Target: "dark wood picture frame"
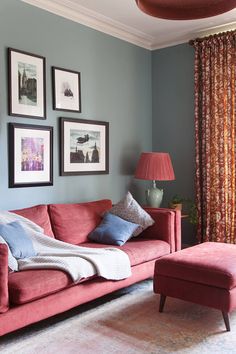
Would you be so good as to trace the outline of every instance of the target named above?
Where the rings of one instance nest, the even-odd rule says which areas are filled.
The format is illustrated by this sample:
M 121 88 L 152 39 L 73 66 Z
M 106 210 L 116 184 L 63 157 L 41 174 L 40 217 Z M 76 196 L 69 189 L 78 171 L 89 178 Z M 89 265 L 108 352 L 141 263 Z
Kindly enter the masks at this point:
M 42 119 L 46 119 L 46 61 L 45 57 L 31 53 L 11 48 L 8 48 L 8 73 L 9 115 L 12 116 Z
M 59 67 L 52 66 L 52 80 L 53 102 L 53 110 L 66 111 L 81 113 L 81 76 L 80 72 Z
M 8 123 L 8 142 L 9 164 L 9 188 L 11 188 L 41 186 L 46 186 L 53 185 L 53 127 L 51 126 L 36 125 L 13 123 Z
M 67 118 L 60 117 L 60 176 L 83 175 L 109 174 L 109 122 L 90 120 Z

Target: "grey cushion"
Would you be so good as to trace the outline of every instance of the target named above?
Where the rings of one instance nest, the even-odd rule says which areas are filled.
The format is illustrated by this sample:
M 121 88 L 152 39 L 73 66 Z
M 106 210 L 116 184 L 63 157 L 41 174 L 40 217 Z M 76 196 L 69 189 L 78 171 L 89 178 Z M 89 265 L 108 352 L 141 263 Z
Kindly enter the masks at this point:
M 132 236 L 135 237 L 137 236 L 148 227 L 154 224 L 154 220 L 151 217 L 138 203 L 133 197 L 131 193 L 129 191 L 124 198 L 110 209 L 109 212 L 135 224 L 139 224 L 140 226 L 134 231 Z

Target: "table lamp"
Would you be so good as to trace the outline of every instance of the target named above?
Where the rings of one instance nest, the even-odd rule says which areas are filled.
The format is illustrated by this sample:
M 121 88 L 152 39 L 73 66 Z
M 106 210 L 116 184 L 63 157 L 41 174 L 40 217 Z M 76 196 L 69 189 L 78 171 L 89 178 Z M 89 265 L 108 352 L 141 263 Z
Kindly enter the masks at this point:
M 163 190 L 158 189 L 156 186 L 156 180 L 160 181 L 173 180 L 175 179 L 175 177 L 169 153 L 153 152 L 143 152 L 140 156 L 137 167 L 135 173 L 135 178 L 140 179 L 149 180 L 153 180 L 153 185 L 151 189 L 146 190 L 146 197 L 147 205 L 153 207 L 160 207 L 162 201 L 163 195 Z

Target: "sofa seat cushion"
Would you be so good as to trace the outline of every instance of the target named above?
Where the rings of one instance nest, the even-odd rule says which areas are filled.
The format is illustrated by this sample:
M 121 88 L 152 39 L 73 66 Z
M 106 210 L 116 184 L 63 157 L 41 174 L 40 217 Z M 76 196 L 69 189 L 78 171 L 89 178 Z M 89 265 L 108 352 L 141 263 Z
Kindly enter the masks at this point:
M 156 276 L 160 275 L 173 278 L 189 281 L 194 283 L 198 283 L 229 290 L 236 286 L 236 245 L 212 242 L 206 242 L 201 244 L 179 251 L 157 260 L 155 267 L 155 272 Z
M 17 272 L 10 273 L 8 278 L 9 296 L 9 300 L 11 304 L 19 305 L 56 292 L 61 290 L 69 286 L 74 285 L 70 275 L 60 270 L 52 269 L 36 269 L 34 270 L 28 270 Z
M 170 253 L 170 246 L 167 242 L 160 240 L 151 240 L 134 238 L 127 242 L 121 246 L 116 246 L 105 244 L 101 244 L 90 242 L 81 244 L 79 245 L 85 247 L 98 248 L 111 247 L 118 248 L 125 252 L 129 257 L 132 266 L 133 266 L 153 260 L 168 254 Z
M 47 205 L 39 205 L 31 207 L 22 209 L 14 210 L 10 211 L 12 212 L 28 219 L 43 228 L 45 234 L 49 236 L 54 238 L 54 235 L 51 226 L 50 217 L 49 219 L 48 209 Z
M 10 303 L 16 305 L 23 304 L 59 291 L 68 287 L 74 285 L 70 275 L 62 271 L 54 269 L 35 269 L 33 270 L 28 270 L 10 273 L 8 281 Z M 80 244 L 80 246 L 95 248 L 110 247 L 120 248 L 122 250 L 129 256 L 132 266 L 151 261 L 169 253 L 170 251 L 170 245 L 164 241 L 158 240 L 144 240 L 135 238 L 128 242 L 122 246 L 114 246 L 102 244 L 98 244 L 91 242 Z M 88 280 L 86 279 L 82 279 L 81 282 Z
M 102 219 L 102 215 L 112 207 L 112 203 L 111 200 L 101 200 L 97 201 L 84 203 L 72 204 L 53 204 L 49 205 L 49 211 L 53 229 L 56 238 L 62 241 L 67 242 L 73 244 L 78 244 L 88 241 L 88 234 L 97 227 L 100 223 Z

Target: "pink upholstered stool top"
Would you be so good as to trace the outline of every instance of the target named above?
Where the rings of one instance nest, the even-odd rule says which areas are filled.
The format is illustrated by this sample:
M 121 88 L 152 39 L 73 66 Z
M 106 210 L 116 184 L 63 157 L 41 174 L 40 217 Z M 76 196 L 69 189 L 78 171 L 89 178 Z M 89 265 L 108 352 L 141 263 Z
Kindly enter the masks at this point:
M 155 274 L 157 274 L 170 277 L 194 282 L 213 286 L 226 289 L 233 289 L 236 285 L 236 245 L 221 243 L 207 242 L 202 244 L 188 248 L 161 258 L 156 263 L 155 270 Z

